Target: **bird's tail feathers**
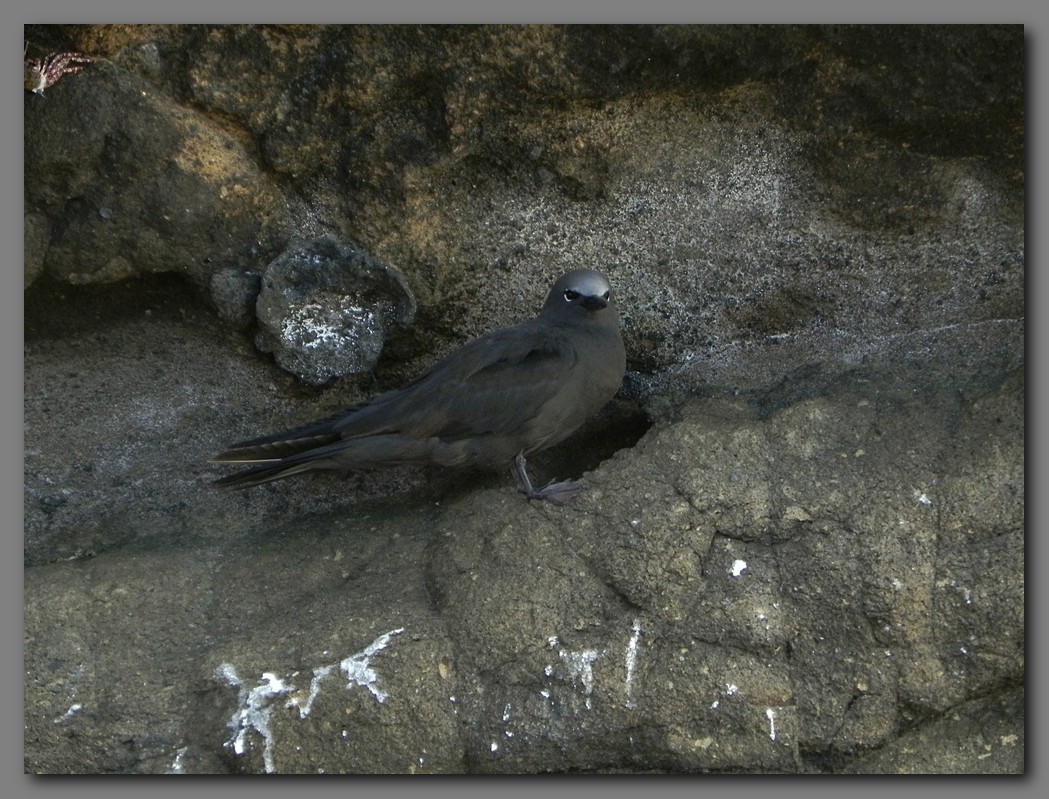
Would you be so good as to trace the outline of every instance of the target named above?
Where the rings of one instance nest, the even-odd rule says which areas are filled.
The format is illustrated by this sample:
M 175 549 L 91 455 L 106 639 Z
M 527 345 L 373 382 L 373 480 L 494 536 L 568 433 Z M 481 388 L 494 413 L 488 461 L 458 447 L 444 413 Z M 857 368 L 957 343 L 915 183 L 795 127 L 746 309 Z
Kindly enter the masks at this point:
M 267 456 L 256 458 L 223 458 L 219 463 L 257 463 L 255 467 L 215 480 L 214 485 L 221 487 L 246 488 L 314 469 L 357 469 L 427 460 L 435 441 L 395 435 L 384 435 L 350 439 L 326 440 L 318 446 L 302 450 L 302 439 L 296 442 L 300 444 L 299 450 L 284 457 Z M 272 443 L 255 447 L 269 454 Z M 236 447 L 223 454 L 239 452 Z
M 209 461 L 213 463 L 257 463 L 278 462 L 290 457 L 301 454 L 338 441 L 340 437 L 335 433 L 327 432 L 314 435 L 282 438 L 273 440 L 265 440 L 259 439 L 237 443 L 220 453 Z
M 338 425 L 344 422 L 363 406 L 357 405 L 342 409 L 327 417 L 296 428 L 235 443 L 212 459 L 213 463 L 259 463 L 278 460 L 339 441 L 342 437 Z
M 280 462 L 273 464 L 261 465 L 242 471 L 227 476 L 213 481 L 212 485 L 221 488 L 235 488 L 239 489 L 252 487 L 280 479 L 315 468 L 313 464 L 308 462 L 290 466 Z

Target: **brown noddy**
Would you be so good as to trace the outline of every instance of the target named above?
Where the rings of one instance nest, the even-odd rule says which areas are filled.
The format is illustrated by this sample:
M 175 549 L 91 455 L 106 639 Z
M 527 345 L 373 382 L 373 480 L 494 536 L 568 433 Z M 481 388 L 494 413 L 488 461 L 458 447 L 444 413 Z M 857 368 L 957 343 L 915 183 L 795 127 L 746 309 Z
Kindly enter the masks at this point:
M 556 482 L 534 489 L 526 471 L 526 456 L 564 440 L 614 396 L 625 373 L 625 351 L 608 279 L 598 271 L 583 269 L 567 273 L 554 284 L 538 317 L 475 339 L 441 360 L 408 385 L 299 428 L 235 444 L 217 456 L 213 462 L 256 464 L 253 468 L 216 480 L 217 486 L 248 487 L 315 469 L 346 470 L 407 463 L 427 463 L 451 467 L 510 467 L 519 490 L 530 498 L 562 503 L 583 490 L 572 481 Z

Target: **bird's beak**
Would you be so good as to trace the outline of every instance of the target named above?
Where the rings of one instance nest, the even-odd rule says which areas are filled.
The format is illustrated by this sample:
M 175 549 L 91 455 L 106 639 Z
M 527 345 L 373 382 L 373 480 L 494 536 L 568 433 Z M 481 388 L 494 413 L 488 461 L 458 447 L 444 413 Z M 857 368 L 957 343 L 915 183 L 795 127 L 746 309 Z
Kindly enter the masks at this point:
M 608 300 L 599 296 L 585 296 L 580 300 L 580 304 L 585 308 L 589 310 L 597 310 L 606 308 L 608 305 Z

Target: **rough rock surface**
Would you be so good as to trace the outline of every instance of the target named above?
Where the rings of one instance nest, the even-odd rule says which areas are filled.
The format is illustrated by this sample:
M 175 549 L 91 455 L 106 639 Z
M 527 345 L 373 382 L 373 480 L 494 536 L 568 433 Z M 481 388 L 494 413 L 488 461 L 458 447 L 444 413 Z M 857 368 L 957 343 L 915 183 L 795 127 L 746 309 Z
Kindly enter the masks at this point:
M 31 55 L 76 49 L 105 59 L 25 100 L 25 770 L 42 773 L 713 771 L 1019 773 L 1024 767 L 1024 43 L 1022 27 L 650 27 L 26 26 Z M 581 265 L 602 268 L 616 288 L 631 370 L 618 399 L 577 437 L 536 460 L 537 478 L 582 477 L 589 490 L 568 508 L 526 502 L 507 476 L 406 469 L 348 475 L 323 474 L 235 493 L 210 492 L 208 457 L 230 442 L 306 421 L 401 383 L 466 339 L 533 314 L 556 275 Z M 290 244 L 326 237 L 400 273 L 418 310 L 387 330 L 375 369 L 318 389 L 291 376 L 257 348 L 264 272 Z
M 219 267 L 246 266 L 276 252 L 288 234 L 290 215 L 280 191 L 234 137 L 212 120 L 156 92 L 140 78 L 101 61 L 80 75 L 65 78 L 44 96 L 27 95 L 25 114 L 25 184 L 27 260 L 44 264 L 32 270 L 71 284 L 111 282 L 153 272 L 174 272 L 202 282 Z
M 266 268 L 254 307 L 259 329 L 256 344 L 262 352 L 273 352 L 276 363 L 308 384 L 322 385 L 338 377 L 367 372 L 375 367 L 389 333 L 412 324 L 417 305 L 402 273 L 351 247 L 341 246 L 330 237 L 310 242 L 296 242 Z

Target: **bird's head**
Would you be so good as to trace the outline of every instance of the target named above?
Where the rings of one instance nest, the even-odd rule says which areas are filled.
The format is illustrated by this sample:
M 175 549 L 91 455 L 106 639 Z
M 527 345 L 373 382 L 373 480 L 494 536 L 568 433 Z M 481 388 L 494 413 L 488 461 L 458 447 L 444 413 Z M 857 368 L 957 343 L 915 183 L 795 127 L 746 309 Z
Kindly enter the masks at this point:
M 563 318 L 567 317 L 586 316 L 611 309 L 611 313 L 603 314 L 614 318 L 616 314 L 612 296 L 611 286 L 607 278 L 598 271 L 587 269 L 579 269 L 567 273 L 555 283 L 547 297 L 542 310 L 542 315 L 551 315 Z

